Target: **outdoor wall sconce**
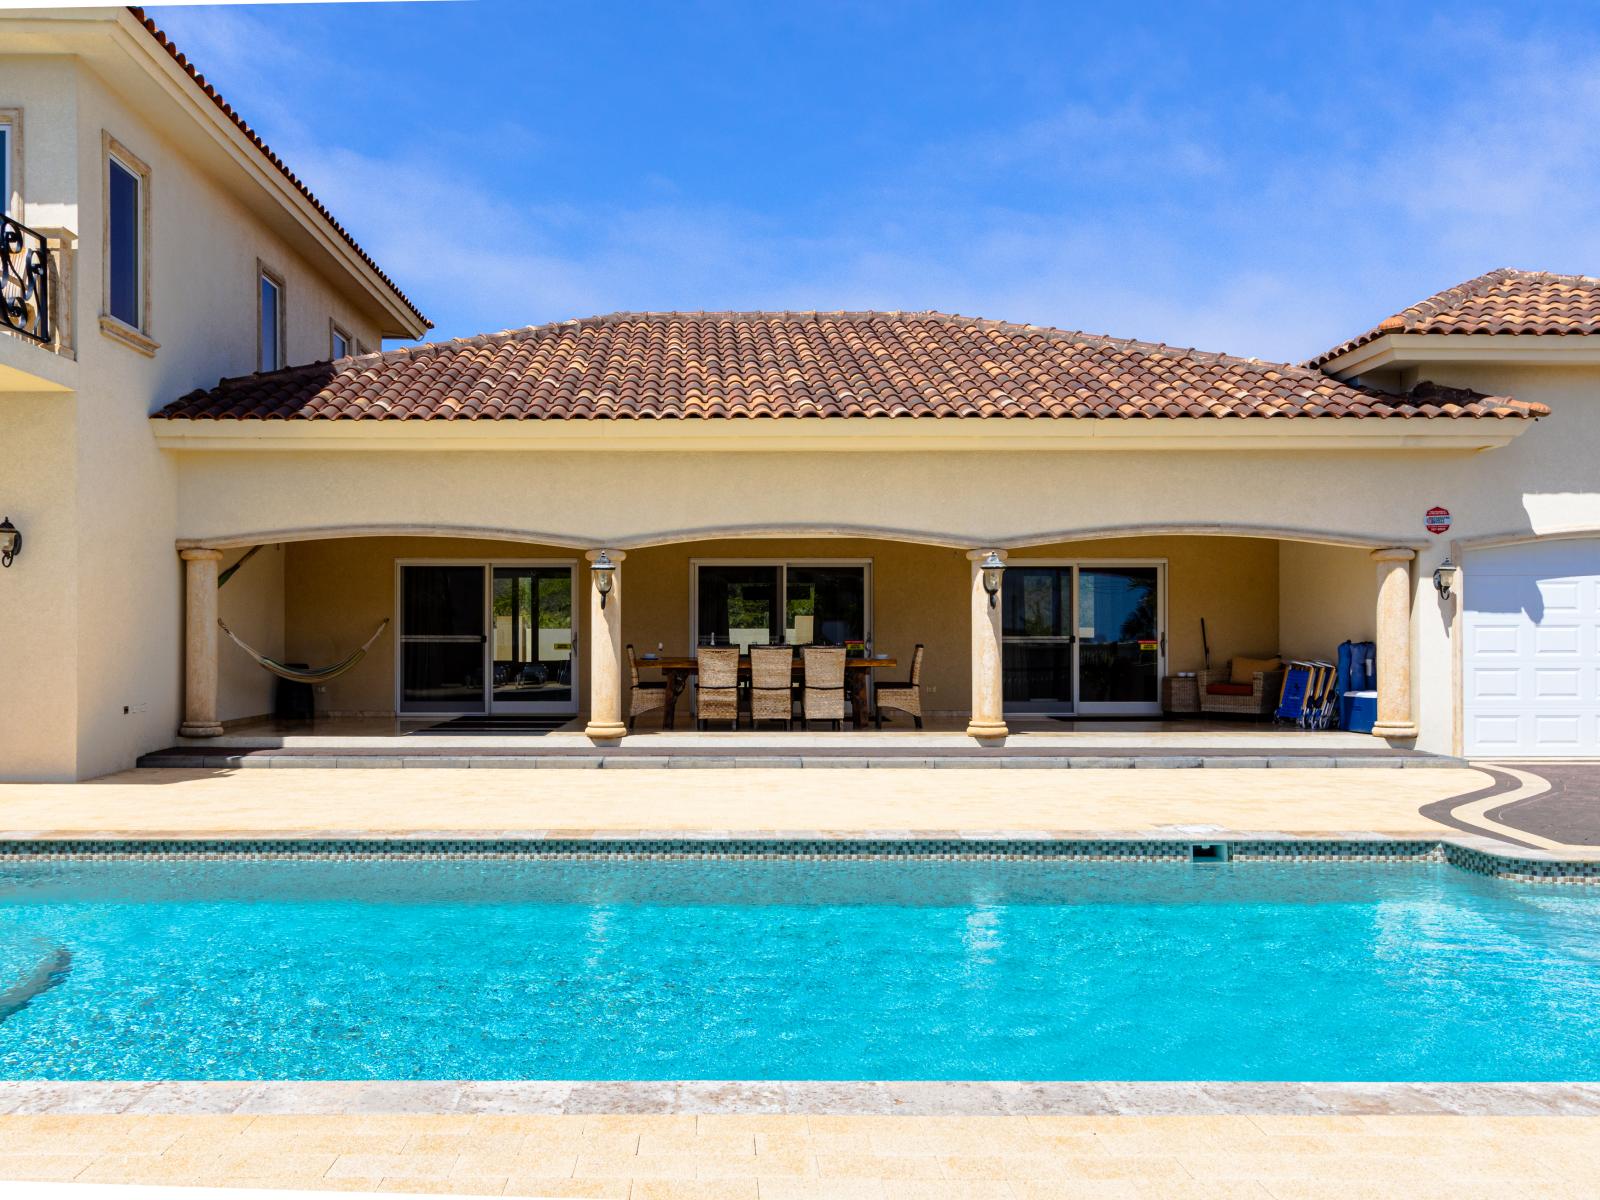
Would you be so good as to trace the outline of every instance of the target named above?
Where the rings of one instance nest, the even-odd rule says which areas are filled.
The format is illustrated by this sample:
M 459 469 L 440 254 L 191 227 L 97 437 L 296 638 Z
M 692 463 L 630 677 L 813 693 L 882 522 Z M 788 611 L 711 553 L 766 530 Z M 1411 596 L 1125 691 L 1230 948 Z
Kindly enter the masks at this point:
M 992 549 L 979 565 L 983 575 L 983 586 L 989 598 L 990 608 L 996 607 L 998 595 L 1001 589 L 1005 564 Z
M 20 552 L 22 545 L 22 535 L 7 517 L 0 521 L 0 566 L 7 568 L 11 566 L 14 559 Z
M 1434 585 L 1442 599 L 1450 599 L 1459 569 L 1448 556 L 1433 573 Z
M 606 551 L 602 550 L 597 558 L 591 565 L 595 585 L 601 600 L 601 608 L 605 609 L 608 598 L 613 589 L 617 565 L 610 560 Z

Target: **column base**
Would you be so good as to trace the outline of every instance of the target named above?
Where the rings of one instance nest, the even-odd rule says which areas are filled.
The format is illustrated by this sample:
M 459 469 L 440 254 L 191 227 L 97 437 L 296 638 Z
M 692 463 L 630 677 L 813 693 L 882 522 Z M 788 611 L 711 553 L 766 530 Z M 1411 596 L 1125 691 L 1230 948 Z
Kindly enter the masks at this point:
M 223 726 L 219 723 L 208 723 L 202 724 L 185 722 L 181 725 L 178 731 L 179 736 L 193 738 L 207 738 L 221 736 L 224 732 Z
M 591 722 L 584 729 L 585 736 L 598 743 L 612 743 L 619 742 L 625 735 L 627 731 L 626 726 L 620 722 Z
M 1385 723 L 1381 722 L 1374 725 L 1371 731 L 1372 735 L 1387 739 L 1415 739 L 1418 735 L 1418 727 L 1413 723 Z
M 981 742 L 1002 741 L 1008 736 L 1009 730 L 1004 721 L 988 722 L 976 720 L 970 721 L 965 731 L 966 735 Z

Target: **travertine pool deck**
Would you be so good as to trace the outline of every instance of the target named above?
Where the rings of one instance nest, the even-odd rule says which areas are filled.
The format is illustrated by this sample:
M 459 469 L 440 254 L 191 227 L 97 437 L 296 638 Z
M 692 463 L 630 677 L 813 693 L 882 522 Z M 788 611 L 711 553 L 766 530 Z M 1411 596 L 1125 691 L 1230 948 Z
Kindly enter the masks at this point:
M 9 1116 L 0 1119 L 0 1178 L 156 1184 L 662 1200 L 1302 1200 L 1520 1200 L 1592 1200 L 1600 1159 L 1600 1116 L 1221 1115 L 1183 1116 L 897 1116 L 753 1114 L 593 1115 L 560 1116 L 375 1114 L 334 1116 L 225 1115 Z
M 622 771 L 492 771 L 443 769 L 425 771 L 341 770 L 208 771 L 199 769 L 135 770 L 80 784 L 0 785 L 0 836 L 123 837 L 378 835 L 728 832 L 742 834 L 904 834 L 1043 833 L 1059 835 L 1198 830 L 1316 834 L 1358 833 L 1436 837 L 1458 828 L 1421 814 L 1425 806 L 1485 790 L 1496 777 L 1477 769 L 1382 770 L 1290 769 L 1267 771 L 978 771 L 840 769 L 823 776 L 807 770 L 645 769 Z

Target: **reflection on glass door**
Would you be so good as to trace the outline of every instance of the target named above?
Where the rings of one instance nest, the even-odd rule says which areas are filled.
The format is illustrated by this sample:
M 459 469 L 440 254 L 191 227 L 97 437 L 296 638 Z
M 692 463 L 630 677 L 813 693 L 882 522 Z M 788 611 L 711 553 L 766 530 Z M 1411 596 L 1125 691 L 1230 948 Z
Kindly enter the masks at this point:
M 573 587 L 572 568 L 563 566 L 509 566 L 493 568 L 492 613 L 492 711 L 523 712 L 572 709 L 574 661 Z
M 1162 669 L 1161 568 L 1157 565 L 1045 565 L 1014 561 L 1005 573 L 1002 594 L 1002 652 L 1004 704 L 1007 711 L 1082 715 L 1159 714 L 1159 682 Z
M 399 585 L 400 649 L 399 710 L 403 713 L 576 712 L 578 698 L 575 678 L 574 571 L 571 565 L 401 564 Z
M 1120 713 L 1159 712 L 1160 645 L 1158 568 L 1154 566 L 1085 566 L 1078 569 L 1077 641 L 1079 681 L 1078 713 Z
M 485 655 L 484 602 L 485 572 L 482 565 L 416 565 L 401 568 L 401 682 L 400 705 L 401 712 L 482 712 L 484 705 L 484 659 Z
M 1072 567 L 1020 566 L 1005 571 L 1002 595 L 1002 651 L 1004 707 L 1013 711 L 1067 712 L 1073 707 Z

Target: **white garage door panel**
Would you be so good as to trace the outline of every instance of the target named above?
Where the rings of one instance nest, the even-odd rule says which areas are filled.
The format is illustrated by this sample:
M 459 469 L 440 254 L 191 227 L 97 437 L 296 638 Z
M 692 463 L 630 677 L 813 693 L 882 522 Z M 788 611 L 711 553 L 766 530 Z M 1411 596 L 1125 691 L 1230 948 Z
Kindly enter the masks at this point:
M 1600 756 L 1600 539 L 1559 539 L 1477 552 L 1466 557 L 1463 585 L 1463 730 L 1467 754 L 1477 756 Z

